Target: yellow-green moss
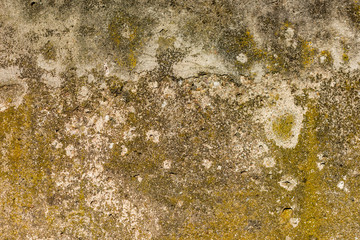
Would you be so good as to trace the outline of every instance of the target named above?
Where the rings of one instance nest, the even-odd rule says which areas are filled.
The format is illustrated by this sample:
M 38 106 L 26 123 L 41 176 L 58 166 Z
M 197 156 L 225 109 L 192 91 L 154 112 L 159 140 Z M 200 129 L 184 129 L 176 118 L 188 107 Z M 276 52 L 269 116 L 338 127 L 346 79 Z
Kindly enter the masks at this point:
M 280 56 L 277 54 L 273 54 L 267 53 L 267 62 L 266 67 L 269 72 L 274 73 L 280 72 L 284 70 L 285 68 L 285 61 L 281 55 Z
M 272 50 L 266 53 L 266 66 L 268 70 L 273 73 L 284 72 L 293 72 L 300 71 L 300 69 L 311 67 L 314 63 L 314 59 L 315 60 L 319 50 L 312 46 L 311 42 L 307 40 L 302 38 L 296 34 L 289 39 L 287 36 L 286 31 L 290 28 L 295 29 L 294 25 L 286 20 L 279 28 L 274 34 L 273 38 L 278 39 L 274 43 Z
M 321 213 L 327 207 L 322 202 L 323 197 L 319 195 L 321 191 L 321 183 L 320 174 L 316 172 L 319 149 L 319 142 L 316 135 L 316 131 L 318 115 L 318 110 L 314 104 L 310 104 L 308 107 L 308 110 L 306 114 L 306 120 L 305 137 L 306 149 L 303 150 L 308 152 L 306 161 L 303 170 L 305 173 L 305 178 L 306 180 L 304 188 L 304 201 L 302 206 L 302 213 L 301 217 L 302 221 L 301 227 L 303 228 L 303 231 L 306 236 L 310 236 L 318 238 L 322 237 L 319 231 L 320 227 L 323 223 Z
M 350 59 L 349 58 L 349 48 L 350 48 L 348 43 L 347 43 L 346 39 L 341 39 L 341 43 L 343 52 L 342 56 L 342 60 L 344 64 L 348 64 Z
M 7 219 L 12 226 L 15 236 L 21 236 L 30 223 L 23 219 L 23 214 L 28 213 L 33 206 L 34 202 L 34 196 L 36 196 L 36 188 L 42 178 L 42 173 L 37 171 L 38 170 L 34 168 L 35 162 L 32 161 L 31 155 L 29 134 L 31 129 L 31 102 L 26 102 L 30 105 L 23 105 L 16 109 L 12 107 L 0 113 L 0 129 L 2 141 L 2 151 L 1 158 L 4 165 L 1 170 L 1 179 L 2 185 L 6 186 L 9 183 L 6 196 L 1 201 L 1 209 L 11 208 L 11 212 L 7 216 L 5 211 L 1 211 L 2 219 Z
M 311 65 L 314 61 L 314 60 L 316 53 L 316 49 L 313 47 L 312 46 L 311 42 L 303 40 L 301 42 L 301 51 L 302 65 L 303 67 L 307 67 Z
M 286 140 L 290 138 L 292 135 L 292 127 L 293 129 L 295 119 L 293 115 L 291 114 L 284 114 L 286 115 L 279 116 L 272 124 L 272 129 L 276 136 L 282 140 Z
M 321 57 L 322 59 L 322 57 L 325 58 L 323 62 L 320 62 L 324 65 L 328 66 L 332 66 L 333 64 L 333 58 L 331 54 L 328 50 L 325 50 L 321 51 L 319 58 L 319 62 Z
M 304 126 L 298 139 L 298 143 L 294 149 L 283 149 L 273 144 L 271 152 L 275 155 L 277 160 L 282 167 L 283 171 L 297 179 L 298 184 L 289 195 L 282 191 L 281 204 L 287 208 L 291 202 L 295 202 L 297 207 L 293 209 L 280 213 L 280 221 L 284 224 L 280 228 L 283 236 L 289 236 L 295 239 L 309 238 L 320 239 L 327 239 L 331 236 L 330 233 L 320 229 L 326 229 L 329 225 L 329 221 L 333 221 L 330 213 L 324 219 L 324 213 L 331 212 L 329 205 L 326 201 L 326 196 L 324 191 L 325 183 L 323 177 L 323 173 L 319 171 L 317 167 L 320 144 L 317 134 L 317 128 L 320 123 L 319 121 L 320 117 L 316 102 L 307 100 L 307 111 L 304 117 Z M 290 217 L 300 219 L 299 225 L 295 228 L 288 224 Z

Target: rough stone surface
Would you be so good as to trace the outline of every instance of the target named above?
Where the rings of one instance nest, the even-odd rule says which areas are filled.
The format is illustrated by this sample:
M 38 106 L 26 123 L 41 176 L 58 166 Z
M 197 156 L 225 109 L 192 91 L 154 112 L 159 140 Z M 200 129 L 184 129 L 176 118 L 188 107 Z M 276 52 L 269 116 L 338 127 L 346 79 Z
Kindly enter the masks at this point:
M 287 239 L 357 239 L 360 235 L 360 37 L 360 2 L 356 0 L 253 0 L 2 0 L 0 7 L 0 239 Z

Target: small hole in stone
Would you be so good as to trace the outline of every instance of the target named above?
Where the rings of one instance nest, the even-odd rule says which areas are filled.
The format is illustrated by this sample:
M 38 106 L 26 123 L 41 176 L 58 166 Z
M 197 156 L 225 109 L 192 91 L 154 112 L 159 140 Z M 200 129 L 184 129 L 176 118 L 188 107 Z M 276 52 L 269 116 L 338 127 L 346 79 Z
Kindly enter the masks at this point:
M 291 208 L 286 207 L 284 208 L 283 208 L 282 212 L 288 211 L 293 209 Z
M 30 5 L 33 6 L 37 3 L 33 1 L 33 3 L 32 1 Z

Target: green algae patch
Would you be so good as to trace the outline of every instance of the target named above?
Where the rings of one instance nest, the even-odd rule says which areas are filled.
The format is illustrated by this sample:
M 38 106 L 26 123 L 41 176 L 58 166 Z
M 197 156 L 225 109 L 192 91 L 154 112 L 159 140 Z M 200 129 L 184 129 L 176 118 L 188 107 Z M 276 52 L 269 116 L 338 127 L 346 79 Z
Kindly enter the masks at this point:
M 286 140 L 290 138 L 292 135 L 292 130 L 294 123 L 295 119 L 293 115 L 289 114 L 284 115 L 280 116 L 272 122 L 272 129 L 275 135 L 282 140 Z

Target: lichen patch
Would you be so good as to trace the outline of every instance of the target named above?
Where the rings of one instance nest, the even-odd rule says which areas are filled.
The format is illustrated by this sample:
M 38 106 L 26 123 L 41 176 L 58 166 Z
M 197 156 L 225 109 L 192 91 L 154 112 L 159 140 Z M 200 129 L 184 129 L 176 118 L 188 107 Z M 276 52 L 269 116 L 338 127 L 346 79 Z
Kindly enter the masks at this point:
M 260 121 L 263 122 L 266 135 L 269 140 L 273 140 L 276 144 L 278 146 L 285 148 L 293 148 L 297 145 L 300 132 L 302 127 L 303 117 L 305 110 L 301 107 L 294 104 L 294 98 L 288 90 L 278 93 L 278 99 L 274 104 L 262 109 L 260 113 Z

